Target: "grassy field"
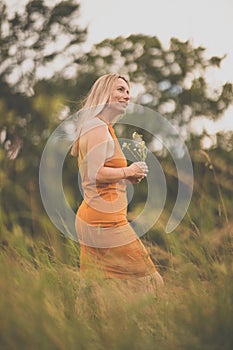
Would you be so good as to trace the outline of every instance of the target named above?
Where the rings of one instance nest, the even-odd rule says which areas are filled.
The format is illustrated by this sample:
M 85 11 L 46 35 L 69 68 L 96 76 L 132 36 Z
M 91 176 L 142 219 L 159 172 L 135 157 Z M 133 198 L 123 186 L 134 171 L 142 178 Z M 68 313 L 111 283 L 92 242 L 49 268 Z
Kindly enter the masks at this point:
M 160 246 L 153 244 L 148 240 L 144 240 L 159 270 L 164 277 L 165 287 L 162 294 L 147 294 L 123 284 L 115 285 L 97 278 L 95 282 L 81 279 L 78 270 L 79 249 L 75 242 L 66 240 L 58 235 L 48 235 L 42 240 L 33 240 L 22 232 L 20 227 L 16 225 L 13 233 L 5 228 L 1 241 L 1 272 L 0 276 L 1 294 L 1 323 L 0 348 L 4 350 L 13 349 L 162 349 L 232 349 L 233 341 L 232 327 L 233 323 L 233 264 L 232 259 L 233 243 L 229 224 L 207 237 L 191 229 L 189 233 L 160 234 Z

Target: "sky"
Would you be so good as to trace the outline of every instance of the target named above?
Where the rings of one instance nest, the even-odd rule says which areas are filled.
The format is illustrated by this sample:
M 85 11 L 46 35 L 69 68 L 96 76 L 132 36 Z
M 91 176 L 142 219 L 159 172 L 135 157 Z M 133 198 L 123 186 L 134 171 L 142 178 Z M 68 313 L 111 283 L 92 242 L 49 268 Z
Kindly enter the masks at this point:
M 167 46 L 171 37 L 176 37 L 182 40 L 190 39 L 196 46 L 203 45 L 207 50 L 207 54 L 223 56 L 225 54 L 229 55 L 222 64 L 221 73 L 216 73 L 215 80 L 228 81 L 233 81 L 233 41 L 232 37 L 233 31 L 233 0 L 164 0 L 160 1 L 156 0 L 145 0 L 141 1 L 129 0 L 80 0 L 82 21 L 88 25 L 88 43 L 92 44 L 103 40 L 108 37 L 113 38 L 120 35 L 126 36 L 139 33 L 157 36 L 162 43 Z
M 228 81 L 233 82 L 233 22 L 232 18 L 233 10 L 233 0 L 154 0 L 145 0 L 141 1 L 131 0 L 79 0 L 80 5 L 80 24 L 88 26 L 88 36 L 86 45 L 86 49 L 91 48 L 92 45 L 101 41 L 107 38 L 114 38 L 118 36 L 126 36 L 140 33 L 148 35 L 157 36 L 164 46 L 168 47 L 170 37 L 176 37 L 181 40 L 190 40 L 196 46 L 200 45 L 206 48 L 206 54 L 208 58 L 213 55 L 222 56 L 227 54 L 219 70 L 215 69 L 209 73 L 208 78 L 211 84 L 218 86 Z M 5 0 L 12 10 L 21 6 L 28 0 Z M 220 121 L 233 128 L 233 108 L 225 116 L 226 121 Z M 44 1 L 48 3 L 54 3 L 57 1 L 49 0 Z

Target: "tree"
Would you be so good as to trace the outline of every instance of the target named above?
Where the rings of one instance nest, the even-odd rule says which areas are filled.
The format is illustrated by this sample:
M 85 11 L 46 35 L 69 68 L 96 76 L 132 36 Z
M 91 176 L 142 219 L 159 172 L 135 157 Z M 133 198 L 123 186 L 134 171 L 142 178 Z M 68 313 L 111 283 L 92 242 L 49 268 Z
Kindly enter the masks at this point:
M 8 186 L 1 185 L 2 206 L 8 215 L 27 216 L 26 212 L 33 206 L 32 210 L 36 211 L 35 205 L 37 194 L 39 162 L 43 147 L 50 131 L 57 121 L 54 116 L 62 106 L 62 96 L 54 94 L 53 89 L 49 89 L 44 85 L 38 86 L 35 96 L 34 89 L 35 84 L 42 80 L 50 79 L 57 74 L 61 76 L 67 75 L 74 61 L 82 54 L 81 45 L 86 37 L 87 29 L 79 27 L 79 3 L 75 0 L 60 1 L 53 6 L 46 6 L 44 1 L 32 0 L 27 3 L 23 13 L 15 13 L 11 18 L 8 14 L 6 4 L 0 0 L 0 133 L 2 147 L 0 157 L 3 165 L 2 176 Z M 54 68 L 58 62 L 62 63 L 59 67 L 59 73 Z M 15 161 L 9 163 L 9 159 Z
M 186 133 L 187 137 L 191 132 L 189 126 L 192 118 L 196 116 L 204 116 L 215 120 L 221 116 L 227 109 L 233 101 L 233 87 L 232 83 L 225 83 L 220 89 L 210 86 L 206 80 L 205 73 L 208 68 L 219 68 L 224 57 L 220 57 L 214 56 L 208 59 L 205 56 L 205 49 L 200 46 L 194 48 L 190 41 L 183 42 L 176 38 L 171 38 L 169 48 L 165 49 L 157 37 L 153 37 L 144 35 L 131 35 L 127 38 L 121 37 L 114 39 L 107 39 L 95 45 L 87 55 L 80 57 L 76 62 L 82 65 L 84 72 L 88 72 L 87 76 L 87 80 L 96 76 L 96 72 L 100 75 L 109 72 L 118 72 L 129 76 L 131 82 L 133 87 L 137 86 L 139 91 L 134 101 L 139 104 L 149 107 L 159 112 L 164 115 L 176 126 Z M 82 73 L 80 81 L 84 80 Z
M 78 26 L 79 11 L 79 4 L 74 0 L 62 1 L 51 7 L 45 5 L 43 1 L 32 0 L 26 5 L 24 14 L 15 13 L 11 19 L 7 13 L 7 8 L 3 1 L 0 1 L 0 24 L 1 28 L 0 37 L 0 55 L 1 59 L 0 70 L 0 93 L 1 113 L 4 116 L 1 118 L 0 131 L 3 126 L 7 127 L 8 138 L 16 136 L 29 140 L 31 135 L 26 132 L 27 128 L 33 121 L 33 115 L 30 113 L 33 108 L 32 103 L 32 99 L 28 98 L 34 94 L 33 89 L 35 83 L 42 79 L 51 79 L 56 73 L 54 68 L 59 61 L 64 63 L 60 67 L 59 75 L 63 75 L 66 70 L 81 53 L 80 46 L 86 37 L 87 30 L 83 29 Z M 38 121 L 38 114 L 36 118 Z
M 86 39 L 87 30 L 79 27 L 79 4 L 74 0 L 61 1 L 52 7 L 46 6 L 44 1 L 36 0 L 32 0 L 26 5 L 24 14 L 15 13 L 11 19 L 7 14 L 7 8 L 2 0 L 0 2 L 1 15 L 0 19 L 1 27 L 1 72 L 0 76 L 1 80 L 9 84 L 14 91 L 23 92 L 30 95 L 35 82 L 42 77 L 50 79 L 54 74 L 54 66 L 59 61 L 63 61 L 63 65 L 60 64 L 58 69 L 61 70 L 70 65 L 80 54 L 80 44 Z

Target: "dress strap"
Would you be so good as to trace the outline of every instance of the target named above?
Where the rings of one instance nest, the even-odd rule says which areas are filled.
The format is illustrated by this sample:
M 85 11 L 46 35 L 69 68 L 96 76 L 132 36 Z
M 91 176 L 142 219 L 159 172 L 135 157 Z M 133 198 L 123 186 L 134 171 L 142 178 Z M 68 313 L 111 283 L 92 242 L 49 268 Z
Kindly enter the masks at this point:
M 113 128 L 111 124 L 112 123 L 107 123 L 109 131 L 113 139 L 116 139 L 116 136 Z

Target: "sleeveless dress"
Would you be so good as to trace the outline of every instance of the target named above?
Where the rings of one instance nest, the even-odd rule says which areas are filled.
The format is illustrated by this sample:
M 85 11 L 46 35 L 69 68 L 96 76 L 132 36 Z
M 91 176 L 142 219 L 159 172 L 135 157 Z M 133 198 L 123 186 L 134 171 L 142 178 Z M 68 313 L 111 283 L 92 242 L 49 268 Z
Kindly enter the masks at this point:
M 80 272 L 83 274 L 91 274 L 93 270 L 99 272 L 108 278 L 128 279 L 147 276 L 155 273 L 156 269 L 145 247 L 127 220 L 127 207 L 126 180 L 123 179 L 114 183 L 93 183 L 88 176 L 88 163 L 82 147 L 78 147 L 78 165 L 81 177 L 84 195 L 84 199 L 76 214 L 76 229 L 80 246 Z M 105 167 L 119 168 L 126 167 L 127 163 L 111 124 L 107 124 L 111 136 L 114 143 L 114 151 L 112 157 L 104 162 Z

